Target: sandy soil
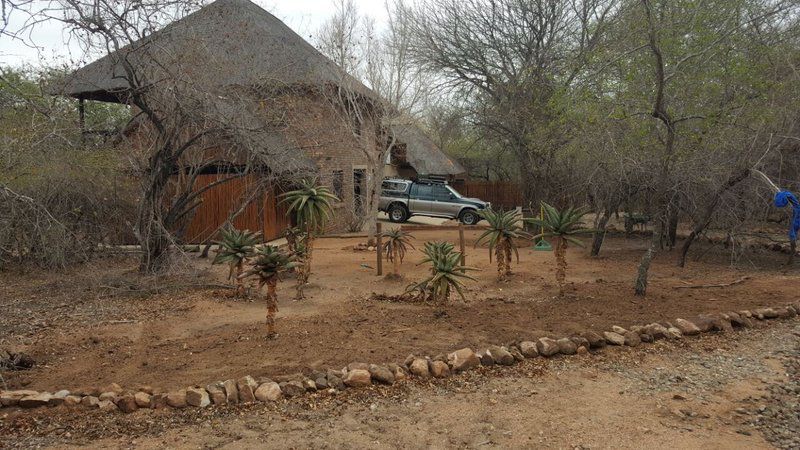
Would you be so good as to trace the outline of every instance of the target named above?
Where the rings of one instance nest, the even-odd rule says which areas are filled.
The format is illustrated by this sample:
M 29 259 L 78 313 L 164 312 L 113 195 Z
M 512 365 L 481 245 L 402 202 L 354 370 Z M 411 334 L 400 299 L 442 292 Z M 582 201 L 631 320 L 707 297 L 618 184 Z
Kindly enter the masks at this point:
M 353 361 L 390 362 L 404 359 L 410 353 L 433 355 L 465 346 L 475 347 L 546 335 L 561 336 L 589 329 L 602 331 L 615 324 L 624 326 L 712 312 L 778 305 L 794 300 L 796 275 L 782 270 L 783 254 L 753 253 L 739 268 L 731 267 L 724 251 L 697 249 L 703 257 L 682 270 L 674 267 L 674 253 L 659 257 L 654 264 L 648 298 L 633 297 L 631 286 L 636 264 L 646 243 L 645 238 L 609 238 L 601 258 L 591 259 L 582 248 L 569 250 L 570 295 L 559 299 L 553 280 L 553 255 L 524 248 L 512 279 L 498 283 L 486 250 L 471 247 L 478 231 L 468 232 L 468 264 L 481 268 L 478 282 L 469 284 L 466 301 L 454 300 L 450 305 L 406 304 L 370 300 L 371 293 L 401 294 L 409 281 L 421 279 L 427 269 L 415 265 L 421 258 L 419 251 L 411 251 L 402 267 L 407 281 L 391 281 L 375 276 L 375 254 L 351 250 L 360 239 L 321 239 L 315 252 L 314 271 L 305 301 L 292 302 L 292 279 L 279 286 L 279 339 L 264 340 L 264 302 L 231 299 L 225 290 L 193 285 L 224 282 L 226 270 L 195 259 L 191 262 L 199 271 L 194 277 L 180 276 L 143 280 L 131 273 L 135 263 L 131 258 L 108 259 L 66 273 L 0 274 L 0 302 L 5 313 L 0 316 L 0 346 L 31 353 L 39 363 L 33 370 L 3 373 L 10 388 L 55 389 L 81 389 L 116 382 L 127 388 L 149 385 L 166 390 L 246 375 L 269 376 L 344 365 Z M 418 248 L 427 240 L 457 239 L 456 231 L 434 230 L 415 233 Z M 745 275 L 752 278 L 733 287 L 706 289 L 675 289 L 684 285 L 735 281 Z
M 91 413 L 84 417 L 70 417 L 53 408 L 22 415 L 0 416 L 0 446 L 28 448 L 35 446 L 102 448 L 242 448 L 654 448 L 742 449 L 771 448 L 758 428 L 750 425 L 743 414 L 772 406 L 762 404 L 768 387 L 787 383 L 785 364 L 800 354 L 800 324 L 796 319 L 724 335 L 706 335 L 677 342 L 660 341 L 654 345 L 611 350 L 586 357 L 528 360 L 512 368 L 484 368 L 442 380 L 350 391 L 344 394 L 246 407 L 157 412 L 139 411 L 130 415 Z

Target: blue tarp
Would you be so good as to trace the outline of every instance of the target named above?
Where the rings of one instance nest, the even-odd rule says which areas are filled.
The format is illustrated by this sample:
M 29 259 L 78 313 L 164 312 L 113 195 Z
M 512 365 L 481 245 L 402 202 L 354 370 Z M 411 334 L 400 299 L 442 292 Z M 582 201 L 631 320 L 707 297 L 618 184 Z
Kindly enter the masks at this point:
M 800 203 L 792 193 L 788 191 L 781 191 L 775 194 L 774 203 L 775 206 L 781 208 L 791 205 L 793 209 L 792 221 L 790 225 L 789 236 L 792 241 L 795 241 L 800 230 Z

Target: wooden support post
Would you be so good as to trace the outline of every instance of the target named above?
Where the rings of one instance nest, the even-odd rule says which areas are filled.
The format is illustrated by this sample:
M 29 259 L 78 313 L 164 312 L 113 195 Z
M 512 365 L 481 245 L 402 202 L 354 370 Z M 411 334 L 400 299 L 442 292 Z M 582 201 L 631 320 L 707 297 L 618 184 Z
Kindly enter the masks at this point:
M 382 223 L 377 221 L 376 228 L 376 242 L 377 264 L 377 275 L 379 276 L 383 275 L 382 246 Z
M 464 232 L 464 228 L 463 224 L 459 223 L 458 229 L 459 235 L 459 244 L 461 256 L 461 265 L 466 266 L 465 242 Z
M 81 141 L 82 147 L 85 147 L 86 142 L 85 117 L 85 102 L 84 98 L 79 98 L 78 104 L 79 122 L 79 126 L 81 137 Z

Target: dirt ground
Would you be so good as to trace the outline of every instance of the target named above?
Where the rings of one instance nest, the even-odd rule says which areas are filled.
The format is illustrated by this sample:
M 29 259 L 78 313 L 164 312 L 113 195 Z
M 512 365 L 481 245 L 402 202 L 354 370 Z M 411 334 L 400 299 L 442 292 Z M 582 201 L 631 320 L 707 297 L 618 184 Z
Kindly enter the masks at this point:
M 350 391 L 334 396 L 321 395 L 299 400 L 243 407 L 174 411 L 138 411 L 129 415 L 89 412 L 84 416 L 68 416 L 58 409 L 43 409 L 23 414 L 0 415 L 0 447 L 158 448 L 566 448 L 739 449 L 772 448 L 771 442 L 792 449 L 797 438 L 798 417 L 781 416 L 779 420 L 764 421 L 771 409 L 782 408 L 768 393 L 778 387 L 800 389 L 800 373 L 786 373 L 789 366 L 797 368 L 800 355 L 800 322 L 792 319 L 729 334 L 711 335 L 632 348 L 619 348 L 584 357 L 527 360 L 511 368 L 483 368 L 446 379 Z M 775 429 L 784 430 L 788 440 L 774 441 Z
M 134 256 L 103 259 L 65 274 L 44 272 L 0 274 L 0 347 L 30 353 L 38 363 L 33 370 L 3 373 L 9 387 L 47 390 L 88 388 L 116 382 L 132 390 L 143 384 L 166 390 L 248 375 L 271 376 L 345 365 L 352 361 L 385 362 L 402 361 L 409 353 L 432 355 L 467 346 L 477 349 L 488 344 L 549 335 L 561 336 L 590 329 L 604 331 L 615 325 L 624 326 L 698 314 L 784 304 L 796 300 L 796 272 L 782 269 L 784 255 L 762 252 L 751 253 L 732 268 L 725 250 L 696 248 L 700 261 L 691 260 L 686 270 L 674 267 L 675 251 L 659 256 L 652 267 L 648 298 L 636 298 L 632 292 L 632 279 L 647 238 L 609 238 L 600 258 L 590 258 L 582 248 L 568 251 L 570 294 L 559 299 L 553 279 L 553 254 L 523 248 L 512 279 L 498 283 L 486 249 L 472 249 L 478 231 L 468 231 L 467 264 L 482 269 L 476 282 L 468 284 L 466 301 L 456 300 L 446 307 L 370 300 L 371 293 L 400 294 L 410 281 L 422 279 L 427 268 L 415 265 L 422 257 L 418 250 L 410 252 L 402 267 L 406 281 L 391 281 L 375 276 L 375 253 L 353 252 L 352 247 L 363 239 L 320 239 L 314 255 L 314 271 L 305 301 L 292 302 L 293 279 L 279 285 L 278 340 L 266 340 L 263 322 L 266 307 L 257 297 L 250 301 L 230 298 L 226 290 L 202 285 L 225 282 L 226 270 L 189 255 L 196 274 L 142 280 L 133 274 Z M 456 240 L 457 231 L 434 230 L 414 232 L 418 249 L 427 240 Z M 749 275 L 750 279 L 726 288 L 676 289 L 687 285 L 730 282 Z

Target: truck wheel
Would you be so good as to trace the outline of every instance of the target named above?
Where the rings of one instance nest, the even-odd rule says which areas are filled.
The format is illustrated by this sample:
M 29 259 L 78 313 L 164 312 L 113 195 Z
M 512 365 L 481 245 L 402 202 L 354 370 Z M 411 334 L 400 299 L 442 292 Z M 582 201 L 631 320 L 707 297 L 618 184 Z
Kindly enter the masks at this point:
M 475 210 L 467 209 L 460 214 L 459 219 L 464 225 L 475 225 L 480 221 L 480 217 Z
M 387 211 L 390 221 L 396 223 L 402 223 L 407 221 L 409 215 L 407 209 L 401 204 L 393 204 Z

